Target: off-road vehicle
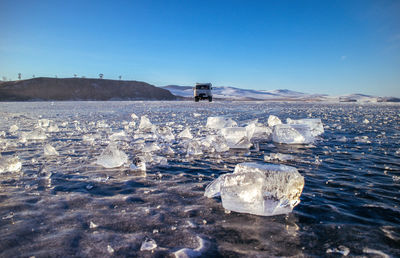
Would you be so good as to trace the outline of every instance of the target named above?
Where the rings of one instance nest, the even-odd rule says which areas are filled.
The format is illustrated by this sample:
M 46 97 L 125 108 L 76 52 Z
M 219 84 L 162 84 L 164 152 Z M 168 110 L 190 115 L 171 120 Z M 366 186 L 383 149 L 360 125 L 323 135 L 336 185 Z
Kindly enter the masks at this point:
M 196 83 L 195 87 L 193 88 L 194 92 L 194 96 L 195 102 L 199 102 L 197 101 L 202 100 L 208 99 L 210 103 L 211 101 L 212 103 L 212 84 L 210 83 Z

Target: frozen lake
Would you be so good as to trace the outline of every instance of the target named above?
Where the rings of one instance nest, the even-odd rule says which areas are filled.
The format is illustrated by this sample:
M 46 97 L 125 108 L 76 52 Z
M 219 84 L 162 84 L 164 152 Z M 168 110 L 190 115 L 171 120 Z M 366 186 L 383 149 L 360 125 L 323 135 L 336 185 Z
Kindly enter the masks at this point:
M 306 256 L 400 256 L 400 105 L 346 103 L 338 104 L 244 102 L 109 102 L 42 102 L 0 103 L 0 167 L 15 158 L 14 171 L 0 173 L 0 257 L 111 256 L 168 256 L 180 251 L 189 256 L 229 257 Z M 290 214 L 269 217 L 225 211 L 219 198 L 204 197 L 205 186 L 222 174 L 231 173 L 238 162 L 266 162 L 296 167 L 306 182 L 299 203 Z M 291 145 L 273 143 L 270 139 L 253 139 L 249 148 L 217 151 L 219 146 L 205 146 L 198 142 L 213 133 L 206 128 L 207 118 L 213 116 L 224 116 L 236 121 L 239 126 L 245 126 L 255 120 L 266 126 L 270 114 L 282 119 L 321 118 L 325 132 L 311 144 Z M 109 168 L 99 165 L 99 158 L 111 141 L 121 153 L 122 166 Z M 150 123 L 139 128 L 142 115 L 147 117 Z M 139 159 L 146 163 L 146 172 L 137 168 Z M 135 121 L 131 116 L 132 112 L 139 117 Z M 18 170 L 18 160 L 23 166 Z

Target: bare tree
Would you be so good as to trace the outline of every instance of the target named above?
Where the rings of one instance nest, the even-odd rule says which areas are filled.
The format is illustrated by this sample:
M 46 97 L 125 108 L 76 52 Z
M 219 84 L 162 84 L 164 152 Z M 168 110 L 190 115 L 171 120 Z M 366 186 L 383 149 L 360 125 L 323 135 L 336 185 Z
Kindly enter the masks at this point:
M 21 73 L 18 73 L 18 79 L 21 80 Z
M 101 72 L 99 75 L 100 80 L 101 79 L 103 79 L 103 75 L 104 76 Z
M 123 79 L 122 78 L 121 74 L 119 77 L 119 80 Z
M 7 79 L 4 75 L 2 78 L 3 81 L 7 81 Z
M 35 78 L 35 75 L 32 75 L 32 78 Z
M 74 78 L 77 78 L 77 74 L 74 74 Z
M 56 78 L 58 78 L 56 74 L 55 77 Z

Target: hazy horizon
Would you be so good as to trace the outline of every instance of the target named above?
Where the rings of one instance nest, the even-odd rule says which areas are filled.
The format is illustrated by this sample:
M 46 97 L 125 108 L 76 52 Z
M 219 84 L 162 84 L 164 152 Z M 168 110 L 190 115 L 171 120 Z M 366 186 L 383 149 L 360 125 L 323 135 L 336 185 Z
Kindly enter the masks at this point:
M 42 1 L 38 2 L 5 0 L 0 3 L 0 22 L 3 31 L 0 40 L 0 79 L 17 80 L 20 72 L 23 79 L 38 77 L 78 77 L 97 78 L 100 73 L 104 74 L 104 79 L 115 79 L 143 81 L 157 86 L 176 85 L 192 85 L 196 82 L 211 82 L 217 86 L 230 86 L 244 89 L 265 90 L 286 89 L 313 94 L 341 95 L 355 93 L 382 96 L 400 97 L 400 15 L 400 1 L 394 1 L 278 1 L 256 1 L 249 3 L 238 1 L 136 1 L 113 3 L 102 1 L 84 2 L 72 1 L 64 2 Z

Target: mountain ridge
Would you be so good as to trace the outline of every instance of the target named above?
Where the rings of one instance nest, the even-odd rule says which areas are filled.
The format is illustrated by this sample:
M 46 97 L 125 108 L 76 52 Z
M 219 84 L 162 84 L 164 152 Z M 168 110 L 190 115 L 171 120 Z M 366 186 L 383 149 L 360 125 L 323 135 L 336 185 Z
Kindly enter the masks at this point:
M 358 93 L 336 96 L 332 96 L 325 94 L 310 94 L 294 91 L 288 89 L 266 90 L 243 89 L 227 86 L 222 86 L 220 87 L 213 87 L 213 97 L 217 99 L 236 100 L 244 100 L 269 101 L 267 100 L 276 101 L 282 100 L 295 101 L 316 101 L 339 102 L 399 102 L 400 98 L 390 97 L 381 97 Z M 191 86 L 168 85 L 161 88 L 170 90 L 173 95 L 188 98 L 193 98 L 193 91 Z
M 25 80 L 0 82 L 0 101 L 17 101 L 40 100 L 174 100 L 177 98 L 169 91 L 144 82 L 136 81 L 127 81 L 100 79 L 82 78 L 58 78 L 38 77 Z

